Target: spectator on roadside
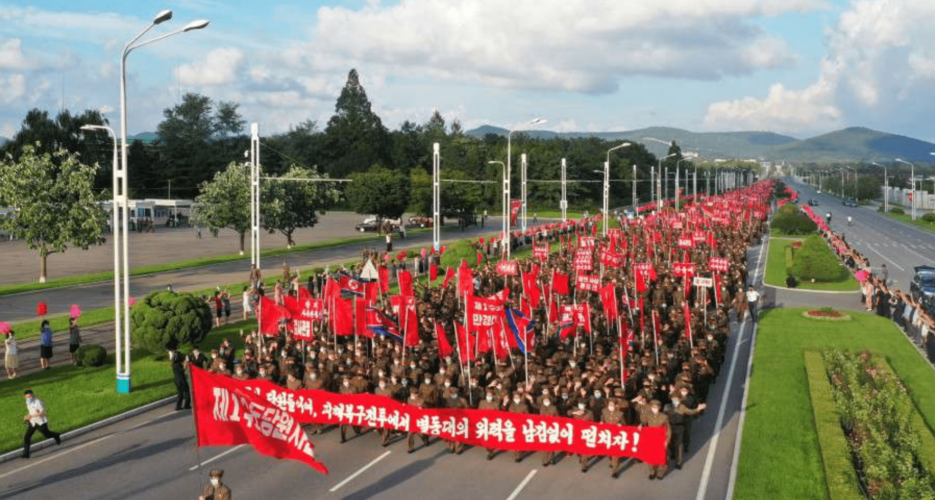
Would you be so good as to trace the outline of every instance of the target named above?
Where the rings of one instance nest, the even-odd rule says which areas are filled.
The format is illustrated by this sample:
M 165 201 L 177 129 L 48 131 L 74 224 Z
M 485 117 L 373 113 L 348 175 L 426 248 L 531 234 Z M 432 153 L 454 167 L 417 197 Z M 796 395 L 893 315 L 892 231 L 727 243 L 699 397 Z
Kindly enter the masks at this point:
M 243 320 L 247 320 L 252 311 L 251 306 L 252 293 L 247 285 L 243 289 L 242 298 Z
M 230 295 L 229 291 L 225 289 L 221 295 L 222 304 L 224 309 L 224 324 L 228 324 L 227 323 L 231 314 L 231 310 Z
M 746 297 L 748 305 L 748 310 L 752 319 L 754 323 L 758 322 L 757 304 L 760 296 L 759 293 L 755 291 L 753 286 L 751 284 L 746 293 Z
M 232 496 L 231 490 L 224 484 L 221 481 L 224 471 L 222 470 L 212 470 L 209 475 L 210 480 L 210 484 L 204 485 L 202 493 L 199 497 L 199 500 L 231 500 Z
M 43 320 L 41 324 L 40 333 L 40 368 L 47 371 L 50 367 L 50 360 L 53 355 L 53 334 L 48 320 Z
M 32 390 L 27 389 L 24 393 L 28 413 L 24 418 L 27 428 L 24 438 L 24 442 L 22 458 L 27 459 L 30 457 L 30 450 L 32 437 L 36 431 L 40 432 L 47 438 L 54 439 L 57 445 L 61 445 L 61 438 L 60 434 L 50 430 L 48 426 L 48 418 L 42 401 L 36 398 Z
M 69 334 L 69 351 L 71 358 L 72 365 L 77 365 L 77 360 L 75 354 L 80 346 L 81 341 L 80 330 L 77 322 L 78 318 L 74 317 L 70 317 Z
M 4 342 L 5 350 L 4 362 L 7 374 L 10 379 L 16 378 L 17 374 L 16 371 L 18 368 L 18 348 L 15 337 L 15 332 L 10 330 Z
M 221 319 L 223 315 L 223 303 L 221 297 L 221 292 L 218 290 L 216 290 L 213 297 L 215 308 L 216 316 L 215 321 L 216 327 L 221 327 Z

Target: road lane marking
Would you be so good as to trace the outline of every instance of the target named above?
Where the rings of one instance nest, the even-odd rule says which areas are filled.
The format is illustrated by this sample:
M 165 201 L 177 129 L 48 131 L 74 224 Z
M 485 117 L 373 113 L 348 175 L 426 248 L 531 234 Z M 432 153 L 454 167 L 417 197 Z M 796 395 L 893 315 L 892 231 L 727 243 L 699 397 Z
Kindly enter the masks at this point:
M 867 247 L 872 251 L 895 266 L 896 267 L 901 271 L 905 271 L 905 269 L 900 266 L 896 263 L 887 257 L 883 254 L 873 248 L 872 245 L 868 244 L 867 243 Z
M 916 252 L 911 249 L 907 245 L 903 245 L 907 251 L 908 251 L 921 258 L 925 261 L 930 261 L 932 257 L 927 257 L 920 254 Z
M 367 464 L 344 480 L 329 490 L 331 493 L 336 491 L 364 472 L 387 456 L 391 454 L 391 451 L 387 451 L 381 455 Z
M 741 406 L 737 432 L 730 472 L 726 498 L 732 499 L 736 481 L 738 464 L 745 418 L 746 414 L 747 400 L 749 393 L 750 374 L 752 373 L 752 364 L 754 357 L 756 337 L 758 325 L 754 323 L 750 343 L 750 352 L 747 369 L 745 377 L 744 390 Z
M 97 443 L 112 437 L 117 434 L 109 434 L 75 447 L 67 449 L 63 451 L 38 461 L 14 470 L 0 476 L 1 479 L 52 460 Z
M 516 488 L 506 500 L 515 500 L 519 494 L 530 481 L 537 472 L 537 469 L 532 469 L 527 475 L 524 479 Z
M 706 494 L 720 433 L 722 427 L 728 400 L 739 353 L 747 320 L 746 314 L 740 325 L 739 334 L 737 338 L 728 373 L 727 383 L 722 396 L 714 429 L 714 434 L 711 439 L 702 474 L 701 480 L 697 491 L 696 500 L 704 500 Z M 756 285 L 760 272 L 760 266 L 764 247 L 768 246 L 768 237 L 760 246 L 752 284 Z
M 221 458 L 232 453 L 245 446 L 243 444 L 237 446 L 218 455 L 205 461 L 190 468 L 189 471 L 195 471 L 200 467 L 204 467 L 204 466 Z

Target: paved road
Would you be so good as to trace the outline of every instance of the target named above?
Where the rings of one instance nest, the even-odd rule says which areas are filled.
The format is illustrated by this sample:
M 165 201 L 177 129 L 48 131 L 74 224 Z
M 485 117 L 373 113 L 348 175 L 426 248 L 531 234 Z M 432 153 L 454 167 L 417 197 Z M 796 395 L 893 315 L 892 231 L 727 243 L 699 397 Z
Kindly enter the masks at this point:
M 819 195 L 814 188 L 791 178 L 785 178 L 786 182 L 799 192 L 800 203 L 804 205 L 810 197 L 817 199 L 820 205 L 813 210 L 823 215 L 831 211 L 832 217 L 832 228 L 835 232 L 843 233 L 850 244 L 871 261 L 874 271 L 878 272 L 882 264 L 886 264 L 891 282 L 898 288 L 908 292 L 914 266 L 925 264 L 931 265 L 935 264 L 935 234 L 886 217 L 876 212 L 876 206 L 844 207 L 839 199 L 824 192 Z M 853 225 L 848 227 L 846 221 L 848 215 L 853 217 Z
M 683 469 L 671 471 L 665 481 L 649 481 L 647 467 L 630 461 L 619 479 L 611 479 L 606 460 L 596 460 L 587 474 L 580 473 L 576 459 L 565 457 L 554 467 L 542 468 L 539 456 L 530 456 L 518 465 L 505 453 L 489 463 L 483 450 L 471 449 L 461 456 L 450 456 L 441 442 L 407 455 L 404 440 L 382 449 L 375 433 L 368 433 L 341 446 L 336 431 L 313 437 L 317 455 L 332 471 L 325 477 L 301 464 L 273 460 L 257 455 L 247 447 L 202 449 L 200 458 L 207 468 L 225 468 L 225 478 L 239 498 L 277 498 L 410 499 L 414 497 L 459 499 L 476 498 L 633 498 L 666 498 L 716 500 L 727 498 L 748 364 L 753 324 L 734 322 L 725 365 L 709 395 L 709 408 L 694 426 L 692 445 Z M 195 498 L 205 474 L 189 470 L 196 463 L 192 421 L 189 413 L 175 413 L 165 407 L 67 442 L 63 446 L 37 451 L 29 462 L 18 460 L 0 465 L 0 500 L 72 497 L 79 491 L 82 498 L 108 499 L 137 498 L 142 499 Z M 760 256 L 759 246 L 747 252 L 752 266 Z M 47 400 L 47 406 L 54 426 L 55 402 Z
M 89 310 L 113 305 L 113 281 L 80 286 L 38 291 L 0 297 L 0 317 L 3 321 L 12 322 L 35 319 L 35 305 L 40 300 L 47 303 L 51 314 L 66 313 L 72 304 L 79 304 L 82 309 Z M 218 264 L 131 278 L 130 296 L 141 297 L 154 290 L 163 289 L 170 283 L 176 291 L 196 291 L 227 284 L 247 281 L 250 266 L 247 259 Z M 263 267 L 266 275 L 279 272 L 284 259 L 294 270 L 304 270 L 356 259 L 360 256 L 361 249 L 366 247 L 382 249 L 384 244 L 376 240 L 369 244 L 357 243 L 263 259 Z M 441 234 L 443 242 L 493 233 L 499 226 L 499 218 L 490 217 L 485 228 L 471 227 L 464 231 L 446 231 Z M 404 240 L 394 240 L 394 250 L 425 246 L 431 243 L 432 233 L 411 234 Z M 137 252 L 136 247 L 131 247 L 131 252 Z M 233 295 L 238 295 L 237 290 L 231 290 Z M 166 251 L 172 251 L 171 245 Z

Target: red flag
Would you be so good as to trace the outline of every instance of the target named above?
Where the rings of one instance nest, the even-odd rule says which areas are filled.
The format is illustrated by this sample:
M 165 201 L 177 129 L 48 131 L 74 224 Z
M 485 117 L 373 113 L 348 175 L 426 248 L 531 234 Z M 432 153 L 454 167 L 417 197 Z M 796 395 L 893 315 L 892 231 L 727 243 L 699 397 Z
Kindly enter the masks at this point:
M 337 297 L 332 297 L 332 310 L 331 310 L 334 334 L 339 335 L 354 335 L 355 326 L 354 321 L 353 305 L 351 300 L 344 299 Z
M 480 267 L 482 264 L 482 253 L 479 251 L 477 251 L 476 258 L 476 267 Z
M 443 358 L 451 355 L 453 350 L 447 338 L 443 325 L 435 322 L 435 331 L 437 338 L 439 349 L 439 356 Z
M 192 366 L 192 400 L 197 440 L 197 446 L 227 446 L 250 444 L 260 454 L 281 459 L 297 460 L 310 466 L 324 474 L 328 473 L 327 467 L 315 460 L 314 448 L 306 433 L 290 413 L 269 403 L 262 398 L 239 386 L 235 379 L 211 373 Z
M 258 311 L 259 326 L 262 333 L 266 335 L 274 336 L 279 334 L 279 327 L 283 319 L 291 318 L 288 309 L 284 306 L 278 305 L 272 300 L 265 296 L 261 296 L 260 301 L 260 308 Z
M 378 270 L 379 278 L 379 284 L 381 293 L 386 294 L 389 292 L 389 269 L 384 266 L 380 266 Z
M 576 317 L 577 315 L 576 324 L 579 326 L 583 326 L 588 334 L 592 333 L 591 320 L 591 309 L 589 304 L 586 302 L 577 305 L 575 309 Z
M 356 333 L 361 336 L 371 338 L 375 337 L 374 336 L 373 332 L 367 328 L 367 312 L 368 303 L 364 300 L 358 298 L 355 302 L 355 313 Z
M 410 296 L 405 297 L 406 308 L 405 337 L 405 345 L 411 347 L 419 345 L 419 323 L 416 310 L 414 297 Z
M 553 271 L 552 282 L 552 288 L 553 292 L 562 295 L 567 295 L 570 293 L 569 288 L 569 276 L 566 274 L 557 271 Z
M 465 260 L 463 260 L 458 270 L 458 295 L 460 296 L 472 293 L 474 287 L 473 282 L 473 272 L 467 265 Z
M 455 273 L 454 269 L 450 267 L 448 267 L 446 271 L 446 273 L 444 281 L 442 286 L 443 288 L 447 288 L 452 278 L 454 277 Z
M 473 334 L 468 333 L 460 323 L 455 323 L 459 352 L 459 357 L 467 361 L 473 361 L 475 357 L 474 349 L 475 337 Z
M 551 323 L 558 321 L 559 317 L 559 313 L 557 304 L 558 300 L 550 300 L 548 321 Z
M 634 270 L 635 277 L 636 289 L 637 293 L 643 293 L 647 291 L 648 287 L 643 273 L 638 270 Z
M 601 302 L 603 303 L 605 315 L 608 321 L 615 321 L 619 315 L 616 295 L 615 291 L 615 287 L 612 283 L 606 285 L 600 290 Z
M 380 283 L 376 282 L 363 282 L 364 288 L 364 299 L 367 304 L 371 304 L 375 303 L 378 298 L 379 294 L 379 289 Z
M 400 270 L 398 275 L 400 294 L 409 297 L 414 296 L 413 279 L 411 273 L 407 270 Z
M 402 250 L 396 255 L 396 259 L 400 261 L 403 261 L 407 256 L 407 252 L 406 250 Z
M 503 301 L 496 298 L 483 298 L 470 296 L 468 299 L 468 327 L 469 331 L 474 332 L 480 331 L 497 326 L 502 318 L 504 309 L 503 305 Z
M 531 272 L 527 273 L 522 273 L 522 281 L 524 294 L 533 308 L 538 308 L 540 300 L 540 291 L 536 281 L 536 274 Z
M 433 259 L 430 264 L 429 273 L 430 277 L 430 281 L 433 282 L 437 279 L 438 275 L 438 267 L 434 259 Z
M 564 339 L 576 332 L 578 316 L 576 306 L 572 305 L 562 305 L 561 310 L 559 324 L 560 337 Z

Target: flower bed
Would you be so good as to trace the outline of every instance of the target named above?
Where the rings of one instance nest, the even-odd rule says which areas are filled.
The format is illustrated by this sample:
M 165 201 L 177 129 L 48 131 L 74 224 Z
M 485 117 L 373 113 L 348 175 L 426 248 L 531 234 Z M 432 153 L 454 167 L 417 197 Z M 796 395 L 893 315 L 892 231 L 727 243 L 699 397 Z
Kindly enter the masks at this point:
M 822 321 L 850 321 L 851 317 L 847 314 L 830 308 L 824 308 L 820 310 L 810 310 L 802 313 L 803 316 L 810 319 Z
M 911 424 L 914 407 L 905 388 L 898 378 L 878 369 L 869 353 L 865 352 L 858 356 L 833 349 L 823 354 L 835 402 L 841 414 L 841 422 L 862 488 L 870 499 L 912 499 L 935 498 L 935 476 L 921 466 L 919 458 L 920 439 Z

